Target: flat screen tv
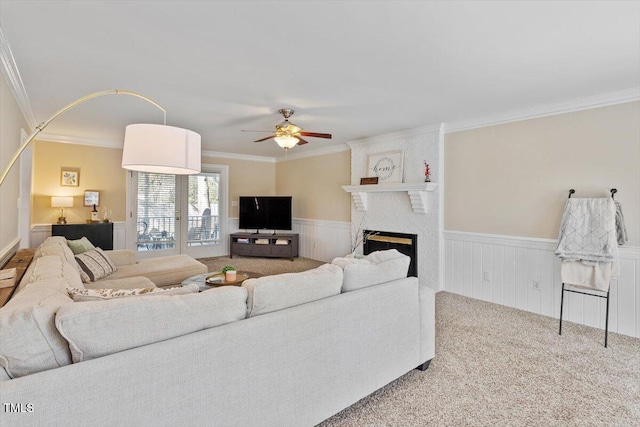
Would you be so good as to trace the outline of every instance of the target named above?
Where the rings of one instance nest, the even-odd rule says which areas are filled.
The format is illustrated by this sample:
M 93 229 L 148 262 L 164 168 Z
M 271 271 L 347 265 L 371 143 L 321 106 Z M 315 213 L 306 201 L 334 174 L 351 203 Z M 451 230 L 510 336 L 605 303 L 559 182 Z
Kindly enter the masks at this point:
M 292 196 L 239 196 L 239 229 L 256 230 L 266 229 L 269 230 L 292 230 Z

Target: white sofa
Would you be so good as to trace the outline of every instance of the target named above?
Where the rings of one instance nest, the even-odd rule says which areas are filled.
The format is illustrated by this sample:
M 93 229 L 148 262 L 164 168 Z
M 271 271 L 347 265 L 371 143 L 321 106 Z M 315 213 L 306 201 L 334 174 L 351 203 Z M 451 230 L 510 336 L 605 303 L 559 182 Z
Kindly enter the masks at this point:
M 250 279 L 240 287 L 223 287 L 203 292 L 170 296 L 152 295 L 85 302 L 71 302 L 66 289 L 78 283 L 71 267 L 60 262 L 71 278 L 43 278 L 26 286 L 0 313 L 0 344 L 7 341 L 6 326 L 25 324 L 25 337 L 44 331 L 27 330 L 32 319 L 16 320 L 16 307 L 32 304 L 26 310 L 61 338 L 52 344 L 68 359 L 38 372 L 16 375 L 15 365 L 25 361 L 8 360 L 4 346 L 0 346 L 0 363 L 6 370 L 0 373 L 0 393 L 5 409 L 1 412 L 2 425 L 21 426 L 83 425 L 102 426 L 310 426 L 318 423 L 417 367 L 426 369 L 435 352 L 434 291 L 418 284 L 417 278 L 400 278 L 408 258 L 392 250 L 361 261 L 337 260 L 311 271 Z M 41 361 L 46 348 L 33 360 L 37 364 Z

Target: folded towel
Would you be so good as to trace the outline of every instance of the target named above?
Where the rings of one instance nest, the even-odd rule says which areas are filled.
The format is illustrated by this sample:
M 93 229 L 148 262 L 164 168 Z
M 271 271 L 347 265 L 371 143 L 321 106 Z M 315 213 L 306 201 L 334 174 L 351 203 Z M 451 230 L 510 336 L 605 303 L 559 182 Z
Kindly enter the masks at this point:
M 618 263 L 606 262 L 599 262 L 594 265 L 589 265 L 579 261 L 566 261 L 561 263 L 561 274 L 562 282 L 566 284 L 603 291 L 607 291 L 609 289 L 611 278 L 614 272 L 617 268 L 613 267 Z
M 618 201 L 615 201 L 616 211 L 615 217 L 615 221 L 617 240 L 618 245 L 623 245 L 628 242 L 628 238 L 624 218 L 621 205 Z
M 569 198 L 567 202 L 562 218 L 557 248 L 555 254 L 562 259 L 571 260 L 580 260 L 594 262 L 610 262 L 617 261 L 617 246 L 615 220 L 616 209 L 613 198 Z

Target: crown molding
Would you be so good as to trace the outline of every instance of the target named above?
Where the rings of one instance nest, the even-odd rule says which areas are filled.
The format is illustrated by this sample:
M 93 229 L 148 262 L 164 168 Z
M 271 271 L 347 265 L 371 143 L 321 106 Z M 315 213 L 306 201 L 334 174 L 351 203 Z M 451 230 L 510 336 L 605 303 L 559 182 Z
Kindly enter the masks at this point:
M 0 67 L 7 83 L 30 129 L 33 130 L 38 124 L 33 113 L 27 93 L 22 80 L 9 44 L 0 26 Z
M 400 131 L 369 137 L 348 141 L 345 143 L 350 147 L 373 144 L 379 142 L 388 142 L 398 140 L 406 139 L 427 134 L 429 133 L 440 132 L 442 126 L 443 124 L 441 123 L 415 128 Z
M 312 150 L 314 151 L 294 152 L 293 154 L 289 151 L 283 156 L 276 158 L 276 162 L 284 162 L 288 161 L 314 157 L 348 151 L 350 151 L 350 147 L 344 143 L 340 145 L 333 146 Z
M 238 160 L 251 161 L 272 163 L 276 163 L 276 158 L 272 157 L 252 155 L 241 154 L 224 152 L 210 151 L 202 151 L 201 154 L 202 157 L 210 157 L 217 158 Z
M 445 133 L 450 133 L 490 126 L 531 119 L 567 113 L 635 101 L 640 100 L 640 87 L 634 87 L 621 90 L 603 93 L 575 99 L 553 103 L 539 105 L 524 109 L 511 111 L 484 117 L 445 123 Z
M 61 143 L 91 146 L 109 148 L 122 149 L 124 145 L 122 141 L 100 139 L 84 137 L 79 137 L 46 133 L 41 133 L 37 135 L 36 140 L 47 141 Z

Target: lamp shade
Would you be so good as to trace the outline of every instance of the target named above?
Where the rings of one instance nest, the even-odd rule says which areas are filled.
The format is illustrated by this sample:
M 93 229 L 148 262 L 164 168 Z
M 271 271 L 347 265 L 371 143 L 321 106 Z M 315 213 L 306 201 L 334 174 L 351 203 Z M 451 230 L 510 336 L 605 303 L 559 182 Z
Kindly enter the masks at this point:
M 170 126 L 154 124 L 134 124 L 126 126 L 122 160 L 122 167 L 126 169 L 144 172 L 185 175 L 201 173 L 201 138 L 199 134 L 190 130 Z
M 64 208 L 73 207 L 73 197 L 69 196 L 52 196 L 51 199 L 51 207 L 58 208 Z
M 293 136 L 287 135 L 283 135 L 281 136 L 277 136 L 274 138 L 278 145 L 283 148 L 285 149 L 289 149 L 295 146 L 299 141 L 299 139 Z

